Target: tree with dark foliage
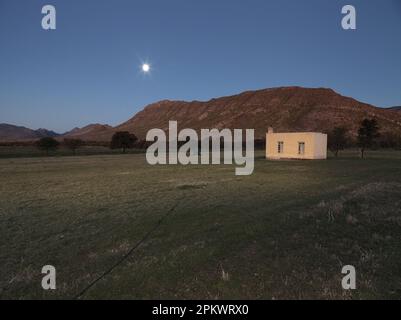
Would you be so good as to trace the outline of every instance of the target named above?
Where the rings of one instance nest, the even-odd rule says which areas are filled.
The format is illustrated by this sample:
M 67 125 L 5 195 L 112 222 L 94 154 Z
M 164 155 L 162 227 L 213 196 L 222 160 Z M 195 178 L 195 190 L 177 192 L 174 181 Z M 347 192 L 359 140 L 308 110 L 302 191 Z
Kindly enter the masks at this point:
M 376 119 L 364 119 L 361 124 L 361 126 L 358 131 L 358 146 L 360 147 L 361 153 L 361 158 L 364 158 L 364 154 L 366 149 L 371 148 L 374 144 L 377 138 L 380 136 L 379 131 L 379 127 Z
M 60 143 L 56 140 L 54 138 L 48 137 L 43 137 L 45 138 L 41 138 L 37 143 L 37 147 L 41 150 L 46 151 L 46 155 L 48 156 L 50 151 L 56 150 L 59 146 Z
M 76 150 L 84 145 L 84 142 L 80 139 L 69 139 L 65 138 L 63 142 L 66 147 L 71 150 L 72 150 L 74 156 L 75 154 L 76 156 Z
M 344 150 L 347 145 L 348 141 L 347 131 L 345 127 L 335 127 L 329 134 L 328 147 L 334 154 L 336 158 L 337 157 L 340 150 Z
M 122 149 L 122 152 L 125 153 L 127 148 L 128 149 L 132 148 L 135 146 L 135 142 L 138 140 L 136 136 L 126 131 L 121 131 L 123 132 L 117 132 L 113 135 L 110 147 L 112 148 L 110 149 Z
M 401 149 L 401 135 L 396 133 L 390 132 L 386 132 L 381 134 L 379 140 L 379 144 L 381 148 L 389 148 L 394 149 L 396 150 Z

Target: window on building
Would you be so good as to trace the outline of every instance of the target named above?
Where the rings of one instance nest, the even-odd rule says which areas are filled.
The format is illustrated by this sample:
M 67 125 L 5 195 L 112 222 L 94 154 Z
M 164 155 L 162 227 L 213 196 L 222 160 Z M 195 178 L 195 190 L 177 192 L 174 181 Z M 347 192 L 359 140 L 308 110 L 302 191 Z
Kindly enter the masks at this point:
M 279 143 L 278 141 L 278 153 L 280 154 L 284 152 L 284 142 L 280 141 Z
M 304 155 L 305 153 L 305 142 L 299 142 L 298 145 L 298 154 L 300 155 Z

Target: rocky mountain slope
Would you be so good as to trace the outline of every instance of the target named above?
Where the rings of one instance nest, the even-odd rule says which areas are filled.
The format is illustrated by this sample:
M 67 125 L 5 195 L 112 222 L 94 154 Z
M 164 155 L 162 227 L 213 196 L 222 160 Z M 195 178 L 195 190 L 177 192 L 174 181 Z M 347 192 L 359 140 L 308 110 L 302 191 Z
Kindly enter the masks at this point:
M 148 130 L 155 128 L 167 130 L 169 120 L 178 121 L 179 128 L 192 128 L 198 130 L 205 128 L 255 129 L 255 138 L 264 138 L 268 127 L 271 126 L 278 132 L 310 131 L 327 132 L 337 126 L 345 126 L 351 135 L 356 136 L 361 121 L 365 118 L 371 118 L 375 117 L 378 121 L 382 132 L 390 132 L 401 133 L 401 108 L 378 108 L 368 104 L 360 102 L 352 98 L 343 96 L 330 89 L 322 88 L 283 87 L 253 91 L 249 91 L 236 95 L 213 99 L 205 102 L 197 101 L 190 102 L 165 100 L 149 105 L 126 122 L 114 128 L 108 125 L 92 124 L 82 128 L 76 128 L 60 136 L 59 138 L 77 138 L 88 141 L 109 141 L 116 131 L 128 131 L 135 134 L 141 139 L 145 139 Z M 12 126 L 20 130 L 12 130 L 0 127 L 0 140 L 36 139 L 38 133 L 26 128 Z
M 272 126 L 278 132 L 310 131 L 327 132 L 336 126 L 345 126 L 352 135 L 356 135 L 360 122 L 365 118 L 376 117 L 383 131 L 394 131 L 401 132 L 401 116 L 395 115 L 393 111 L 379 108 L 358 101 L 352 98 L 342 96 L 331 89 L 320 88 L 314 89 L 295 87 L 278 88 L 244 92 L 238 95 L 213 99 L 206 102 L 162 101 L 148 106 L 129 120 L 116 128 L 116 130 L 124 130 L 132 132 L 143 139 L 149 129 L 156 128 L 167 129 L 169 120 L 177 120 L 180 128 L 191 128 L 195 129 L 208 128 L 237 128 L 241 129 L 252 128 L 256 129 L 255 136 L 259 138 L 264 138 L 268 127 Z

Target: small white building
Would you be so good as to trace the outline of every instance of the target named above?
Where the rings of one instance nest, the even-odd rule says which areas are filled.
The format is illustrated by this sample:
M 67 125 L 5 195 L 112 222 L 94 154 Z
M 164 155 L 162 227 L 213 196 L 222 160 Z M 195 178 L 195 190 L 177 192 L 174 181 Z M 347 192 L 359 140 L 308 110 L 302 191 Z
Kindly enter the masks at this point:
M 311 160 L 316 159 L 327 159 L 327 135 L 322 133 L 312 132 L 281 133 L 274 133 L 273 129 L 271 127 L 266 136 L 266 158 L 275 160 L 282 159 L 307 159 Z

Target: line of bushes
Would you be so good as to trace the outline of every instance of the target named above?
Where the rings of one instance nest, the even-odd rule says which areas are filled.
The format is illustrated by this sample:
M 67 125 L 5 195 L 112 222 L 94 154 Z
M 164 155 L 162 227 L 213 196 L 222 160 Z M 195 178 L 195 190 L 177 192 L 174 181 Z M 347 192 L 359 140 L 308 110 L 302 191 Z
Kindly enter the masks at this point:
M 401 135 L 387 131 L 381 133 L 376 119 L 364 119 L 361 124 L 356 137 L 350 136 L 346 127 L 335 127 L 332 131 L 328 132 L 328 149 L 337 157 L 340 151 L 349 148 L 359 148 L 362 159 L 367 149 L 377 149 L 381 148 L 401 150 Z M 112 137 L 111 142 L 96 142 L 84 141 L 80 139 L 66 138 L 61 142 L 56 139 L 50 137 L 46 137 L 34 142 L 30 141 L 24 142 L 2 142 L 0 146 L 10 147 L 23 146 L 35 146 L 47 155 L 51 152 L 55 152 L 61 146 L 70 150 L 73 155 L 76 155 L 78 149 L 82 147 L 106 147 L 112 150 L 120 149 L 122 153 L 126 153 L 128 149 L 146 150 L 152 143 L 143 140 L 139 140 L 135 135 L 126 131 L 121 132 L 116 132 Z M 265 139 L 255 139 L 255 150 L 263 150 L 267 147 Z M 178 147 L 186 143 L 184 142 L 179 142 Z
M 347 128 L 343 127 L 336 127 L 328 133 L 328 149 L 337 157 L 340 151 L 349 148 L 359 148 L 361 156 L 361 158 L 364 158 L 366 150 L 383 148 L 390 149 L 401 150 L 401 135 L 389 131 L 381 132 L 376 119 L 364 119 L 361 124 L 356 137 L 353 137 L 348 134 Z

